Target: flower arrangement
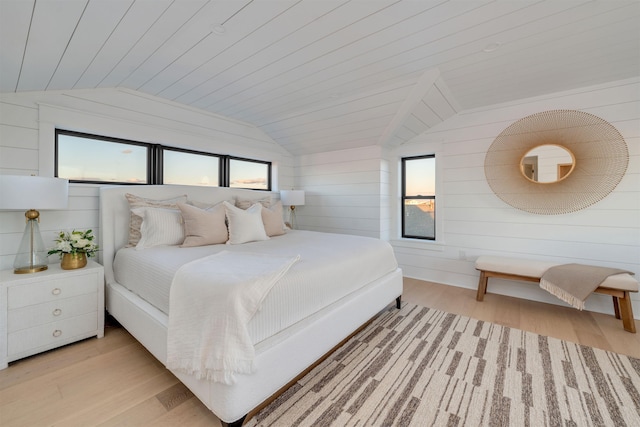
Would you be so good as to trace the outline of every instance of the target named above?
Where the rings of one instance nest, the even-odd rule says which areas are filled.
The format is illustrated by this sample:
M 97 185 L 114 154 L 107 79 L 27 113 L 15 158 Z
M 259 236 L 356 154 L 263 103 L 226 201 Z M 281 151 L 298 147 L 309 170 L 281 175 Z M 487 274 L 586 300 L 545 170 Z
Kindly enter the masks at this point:
M 91 230 L 81 231 L 74 230 L 71 232 L 60 231 L 56 240 L 55 238 L 56 245 L 47 252 L 50 255 L 58 253 L 62 258 L 63 254 L 68 253 L 72 254 L 85 253 L 87 257 L 91 257 L 95 255 L 98 249 L 98 245 L 93 242 L 94 237 Z

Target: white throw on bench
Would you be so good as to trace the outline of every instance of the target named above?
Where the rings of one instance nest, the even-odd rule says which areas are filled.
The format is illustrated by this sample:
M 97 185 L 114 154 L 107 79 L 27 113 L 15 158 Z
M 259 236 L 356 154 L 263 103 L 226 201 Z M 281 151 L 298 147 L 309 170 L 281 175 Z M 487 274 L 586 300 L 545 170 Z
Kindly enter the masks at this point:
M 550 268 L 561 264 L 550 262 L 495 256 L 481 256 L 476 260 L 475 267 L 480 273 L 476 300 L 482 301 L 487 290 L 488 281 L 489 277 L 535 282 L 539 282 L 544 273 Z M 625 330 L 634 333 L 636 332 L 635 324 L 630 296 L 630 292 L 638 292 L 639 287 L 637 279 L 628 274 L 616 274 L 606 278 L 594 292 L 611 295 L 613 299 L 615 317 L 621 319 Z

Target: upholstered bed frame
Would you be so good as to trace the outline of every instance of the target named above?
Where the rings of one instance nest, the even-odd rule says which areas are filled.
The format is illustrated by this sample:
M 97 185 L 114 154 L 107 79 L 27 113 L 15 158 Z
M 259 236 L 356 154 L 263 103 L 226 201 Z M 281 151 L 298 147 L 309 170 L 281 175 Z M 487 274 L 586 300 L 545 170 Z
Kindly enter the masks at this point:
M 230 385 L 198 379 L 178 372 L 173 372 L 224 424 L 242 425 L 246 416 L 288 384 L 352 333 L 396 299 L 397 304 L 402 291 L 402 271 L 398 269 L 375 280 L 356 292 L 314 314 L 308 321 L 301 322 L 256 345 L 255 372 L 250 375 L 238 375 L 236 384 Z M 214 203 L 239 197 L 248 200 L 258 200 L 272 195 L 265 192 L 224 188 L 181 186 L 118 186 L 100 188 L 100 233 L 101 261 L 105 268 L 106 298 L 107 311 L 162 363 L 166 362 L 167 331 L 168 316 L 116 282 L 113 270 L 113 262 L 116 251 L 128 242 L 129 206 L 124 194 L 131 193 L 145 198 L 165 199 L 185 194 L 192 200 Z

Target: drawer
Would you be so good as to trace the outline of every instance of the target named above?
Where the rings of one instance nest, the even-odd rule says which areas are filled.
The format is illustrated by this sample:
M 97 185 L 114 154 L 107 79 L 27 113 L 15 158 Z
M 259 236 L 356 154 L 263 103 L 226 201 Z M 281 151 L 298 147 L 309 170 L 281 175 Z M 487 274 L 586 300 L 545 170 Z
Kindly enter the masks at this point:
M 12 286 L 8 287 L 8 310 L 12 309 L 54 301 L 88 293 L 96 293 L 98 280 L 95 273 L 80 275 L 25 284 Z
M 98 330 L 98 314 L 95 312 L 23 330 L 8 334 L 8 358 L 12 360 L 12 356 L 18 355 L 31 354 L 71 342 L 75 337 L 89 334 Z
M 59 321 L 97 311 L 97 293 L 90 293 L 60 300 L 14 309 L 8 311 L 8 332 L 10 333 L 40 325 Z

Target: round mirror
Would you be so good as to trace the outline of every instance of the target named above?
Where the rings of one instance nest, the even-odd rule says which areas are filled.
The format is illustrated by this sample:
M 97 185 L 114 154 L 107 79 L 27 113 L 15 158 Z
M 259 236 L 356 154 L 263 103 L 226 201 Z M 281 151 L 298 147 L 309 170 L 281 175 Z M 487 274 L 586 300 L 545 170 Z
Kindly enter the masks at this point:
M 562 146 L 551 144 L 545 144 L 533 148 L 527 152 L 521 160 L 520 164 L 521 172 L 526 178 L 534 182 L 541 183 L 552 183 L 560 181 L 569 176 L 575 166 L 575 157 L 569 150 Z
M 549 110 L 527 116 L 511 124 L 497 136 L 487 151 L 484 166 L 487 182 L 495 194 L 506 203 L 520 210 L 541 215 L 564 214 L 578 211 L 592 205 L 606 197 L 621 181 L 628 167 L 629 153 L 626 142 L 618 130 L 606 121 L 589 113 L 575 110 Z M 570 155 L 562 160 L 554 162 L 555 172 L 553 180 L 544 183 L 542 174 L 543 166 L 540 160 L 534 170 L 538 172 L 538 182 L 525 177 L 523 160 L 534 155 L 542 157 L 532 150 L 545 145 L 559 146 Z M 565 178 L 558 180 L 557 164 L 573 164 L 559 174 Z

